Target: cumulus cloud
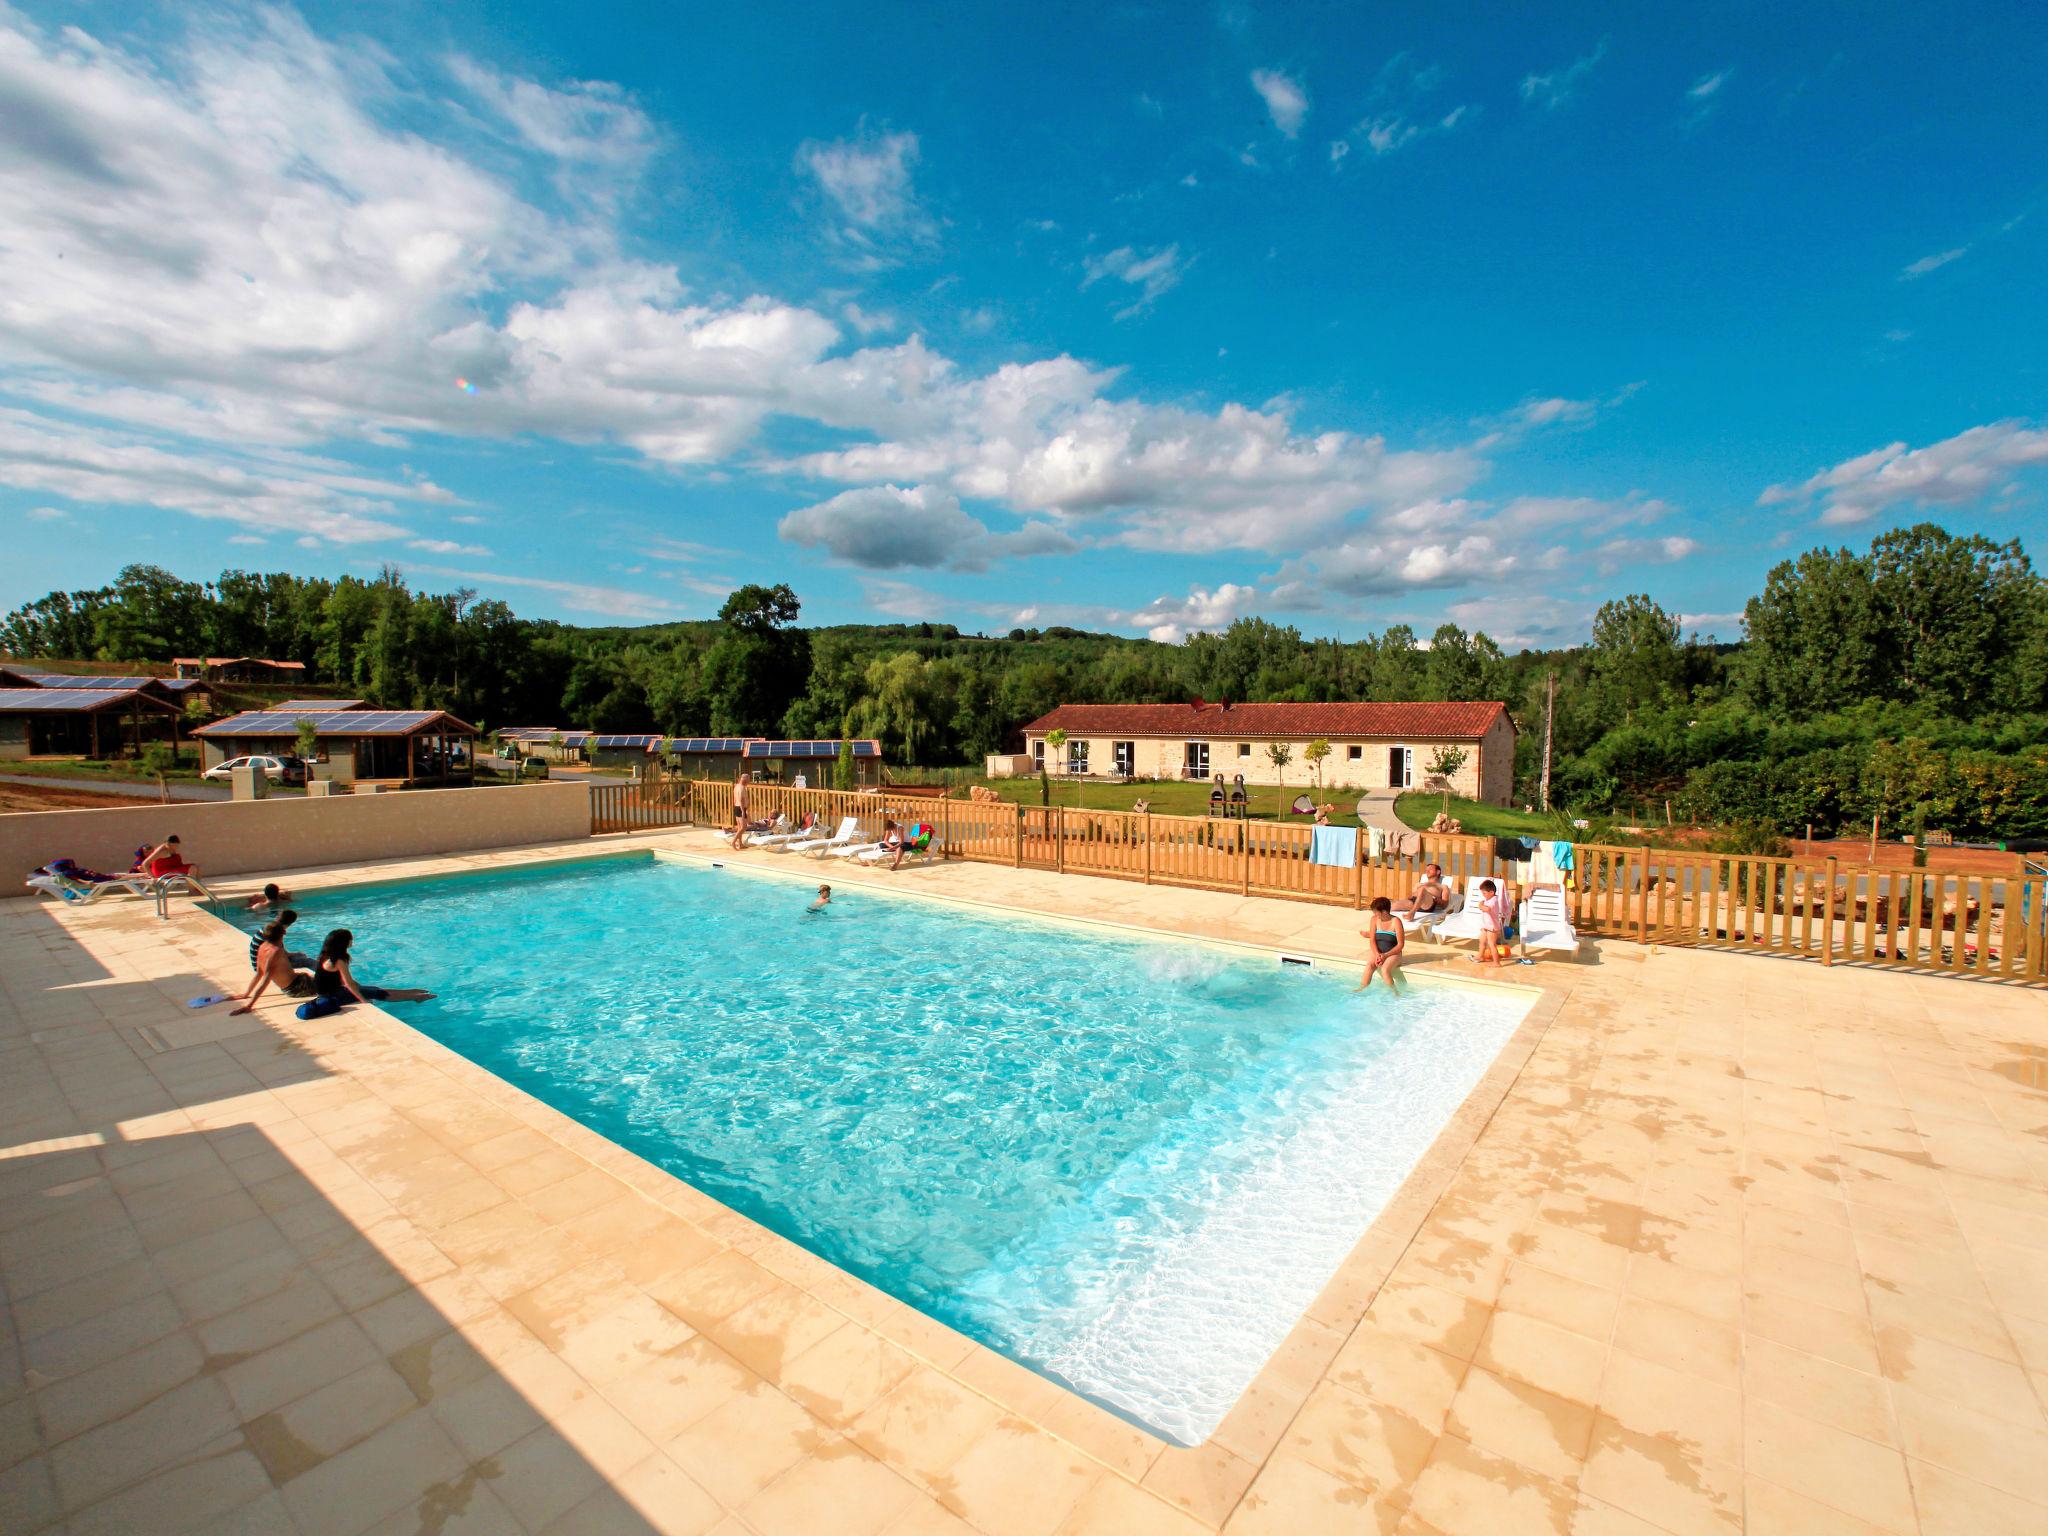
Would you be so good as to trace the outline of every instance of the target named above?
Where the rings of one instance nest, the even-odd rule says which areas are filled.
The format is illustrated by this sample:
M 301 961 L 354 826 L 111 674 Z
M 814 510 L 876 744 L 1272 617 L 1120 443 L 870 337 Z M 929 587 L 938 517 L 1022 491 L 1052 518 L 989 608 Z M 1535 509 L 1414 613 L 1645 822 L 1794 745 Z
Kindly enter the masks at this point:
M 1124 627 L 1142 628 L 1152 640 L 1176 644 L 1192 631 L 1214 631 L 1226 628 L 1231 622 L 1252 612 L 1259 596 L 1254 587 L 1223 582 L 1212 591 L 1196 587 L 1180 600 L 1162 596 L 1144 608 L 1125 616 Z
M 1286 558 L 1314 545 L 1374 545 L 1411 584 L 1542 554 L 1513 523 L 1422 529 L 1384 521 L 1430 501 L 1456 502 L 1486 473 L 1485 444 L 1405 449 L 1374 435 L 1299 426 L 1289 404 L 1203 406 L 1143 399 L 1120 387 L 1118 370 L 1058 355 L 972 372 L 912 334 L 889 342 L 877 317 L 834 296 L 828 311 L 761 294 L 704 295 L 668 266 L 633 257 L 608 211 L 558 189 L 560 168 L 575 164 L 624 181 L 660 146 L 629 99 L 595 84 L 526 82 L 474 63 L 448 66 L 465 93 L 460 109 L 418 91 L 372 54 L 337 52 L 288 12 L 206 25 L 149 62 L 74 30 L 42 32 L 0 10 L 0 96 L 9 101 L 9 152 L 0 162 L 0 374 L 0 481 L 47 500 L 147 505 L 237 523 L 245 534 L 442 551 L 412 513 L 454 500 L 440 487 L 347 463 L 365 444 L 389 453 L 423 437 L 531 439 L 613 448 L 656 468 L 796 474 L 821 485 L 790 527 L 833 558 L 915 570 L 926 556 L 876 543 L 875 506 L 916 528 L 959 534 L 969 564 L 1102 542 L 1164 552 L 1264 551 Z M 798 158 L 848 252 L 884 259 L 932 230 L 914 188 L 915 136 L 863 131 L 850 140 L 805 145 Z M 1189 262 L 1171 247 L 1109 252 L 1088 279 L 1139 308 L 1169 291 Z M 830 444 L 806 453 L 764 444 L 769 421 L 795 424 L 774 441 Z M 388 125 L 394 101 L 408 106 L 408 131 Z M 871 493 L 827 516 L 842 490 Z
M 789 512 L 780 522 L 777 530 L 785 542 L 822 549 L 838 561 L 871 570 L 914 568 L 980 571 L 1000 557 L 1069 553 L 1080 546 L 1070 534 L 1044 523 L 1030 523 L 1018 530 L 999 534 L 963 510 L 956 495 L 934 487 L 883 485 L 847 491 L 819 503 Z
M 1144 312 L 1181 281 L 1190 263 L 1181 259 L 1178 243 L 1148 253 L 1126 246 L 1084 261 L 1085 276 L 1081 287 L 1085 289 L 1104 279 L 1110 279 L 1137 290 L 1136 297 L 1116 311 L 1115 319 L 1126 320 Z
M 835 214 L 831 236 L 856 257 L 859 265 L 885 265 L 908 250 L 929 245 L 936 236 L 936 224 L 919 204 L 912 181 L 920 150 L 918 136 L 911 132 L 879 133 L 864 129 L 852 139 L 804 142 L 797 151 L 797 165 L 814 180 Z
M 1263 101 L 1274 125 L 1282 134 L 1291 139 L 1297 137 L 1308 113 L 1310 104 L 1306 88 L 1294 77 L 1276 69 L 1255 69 L 1249 78 L 1252 87 Z
M 1570 100 L 1584 80 L 1604 58 L 1608 48 L 1608 39 L 1603 37 L 1588 54 L 1559 69 L 1544 73 L 1531 73 L 1521 81 L 1520 92 L 1523 102 L 1548 110 L 1558 108 Z
M 1819 506 L 1821 523 L 1835 525 L 1859 522 L 1903 504 L 1956 505 L 1977 501 L 2010 485 L 2016 472 L 2048 463 L 2048 430 L 2019 420 L 2007 420 L 1976 427 L 1917 450 L 1900 441 L 1852 458 L 1799 483 L 1771 485 L 1759 497 L 1759 505 Z

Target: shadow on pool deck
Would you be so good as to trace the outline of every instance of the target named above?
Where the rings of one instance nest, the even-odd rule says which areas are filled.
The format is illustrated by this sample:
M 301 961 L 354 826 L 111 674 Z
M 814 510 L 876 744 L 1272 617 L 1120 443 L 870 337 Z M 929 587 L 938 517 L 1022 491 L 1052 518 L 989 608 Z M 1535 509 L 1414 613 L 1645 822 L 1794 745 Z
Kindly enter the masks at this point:
M 84 951 L 59 922 L 11 903 L 0 932 L 0 1384 L 0 1528 L 11 1536 L 60 1527 L 70 1533 L 297 1531 L 313 1536 L 390 1532 L 593 1530 L 639 1533 L 715 1522 L 719 1506 L 652 1447 L 386 1198 L 439 1175 L 366 1150 L 345 1164 L 331 1148 L 358 1100 L 307 1051 L 248 1015 L 228 1023 L 223 1007 L 187 1015 L 171 998 L 223 990 L 217 980 L 119 981 Z

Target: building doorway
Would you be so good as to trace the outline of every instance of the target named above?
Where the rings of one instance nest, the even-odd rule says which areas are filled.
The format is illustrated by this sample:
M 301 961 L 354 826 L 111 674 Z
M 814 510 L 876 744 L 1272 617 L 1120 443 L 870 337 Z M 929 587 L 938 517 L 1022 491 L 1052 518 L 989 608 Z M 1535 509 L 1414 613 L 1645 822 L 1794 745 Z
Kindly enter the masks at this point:
M 1413 750 L 1402 745 L 1389 748 L 1388 786 L 1396 790 L 1410 788 L 1413 783 Z
M 1205 741 L 1187 741 L 1184 750 L 1184 778 L 1206 781 L 1209 776 L 1210 766 L 1209 742 Z

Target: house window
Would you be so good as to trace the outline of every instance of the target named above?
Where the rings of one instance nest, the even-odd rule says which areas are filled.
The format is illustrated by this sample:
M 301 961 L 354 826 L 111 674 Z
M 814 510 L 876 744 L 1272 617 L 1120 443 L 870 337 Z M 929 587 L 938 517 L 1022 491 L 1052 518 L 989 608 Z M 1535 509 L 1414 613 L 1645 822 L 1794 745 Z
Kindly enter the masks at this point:
M 1045 765 L 1045 742 L 1041 739 L 1037 739 L 1032 742 L 1032 756 L 1034 769 L 1042 772 Z
M 1131 741 L 1118 741 L 1113 744 L 1113 758 L 1115 771 L 1119 776 L 1128 778 L 1134 776 L 1135 743 Z
M 1252 754 L 1251 744 L 1247 743 L 1238 743 L 1237 754 L 1240 759 L 1249 758 Z
M 1184 748 L 1184 775 L 1191 778 L 1206 779 L 1210 771 L 1209 743 L 1205 741 L 1187 741 Z
M 1089 742 L 1085 740 L 1078 740 L 1068 743 L 1068 760 L 1067 771 L 1071 774 L 1085 775 L 1088 771 L 1089 753 Z
M 1363 746 L 1358 744 L 1352 744 L 1347 747 L 1347 760 L 1353 762 L 1361 762 L 1363 755 Z

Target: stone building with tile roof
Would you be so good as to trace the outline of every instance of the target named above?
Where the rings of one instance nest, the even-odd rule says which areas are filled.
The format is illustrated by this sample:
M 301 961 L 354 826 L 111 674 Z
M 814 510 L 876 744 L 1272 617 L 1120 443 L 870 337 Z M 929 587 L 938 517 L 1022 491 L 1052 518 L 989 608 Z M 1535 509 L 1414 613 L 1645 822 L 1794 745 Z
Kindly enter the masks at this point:
M 1442 746 L 1462 748 L 1467 759 L 1449 781 L 1453 794 L 1505 805 L 1512 795 L 1517 727 L 1501 702 L 1242 703 L 1194 701 L 1180 704 L 1072 704 L 1060 706 L 1024 727 L 1025 750 L 1034 771 L 1042 764 L 1050 773 L 1158 780 L 1243 776 L 1247 784 L 1312 784 L 1305 748 L 1319 738 L 1332 747 L 1320 770 L 1324 787 L 1354 791 L 1439 787 L 1428 766 Z M 1283 779 L 1266 753 L 1276 741 L 1293 749 Z M 1057 755 L 1046 747 L 1045 736 L 1055 728 L 1066 731 L 1066 743 Z

